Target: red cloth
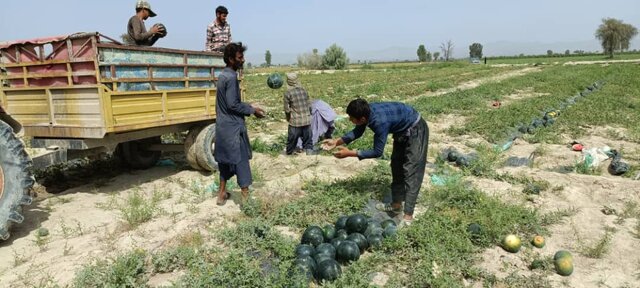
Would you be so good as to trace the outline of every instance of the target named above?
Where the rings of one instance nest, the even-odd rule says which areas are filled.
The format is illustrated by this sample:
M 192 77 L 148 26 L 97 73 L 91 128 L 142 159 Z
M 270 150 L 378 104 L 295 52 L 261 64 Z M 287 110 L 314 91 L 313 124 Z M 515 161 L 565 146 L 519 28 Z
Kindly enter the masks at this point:
M 572 146 L 573 151 L 582 151 L 584 147 L 583 146 L 582 144 L 578 143 L 573 145 Z

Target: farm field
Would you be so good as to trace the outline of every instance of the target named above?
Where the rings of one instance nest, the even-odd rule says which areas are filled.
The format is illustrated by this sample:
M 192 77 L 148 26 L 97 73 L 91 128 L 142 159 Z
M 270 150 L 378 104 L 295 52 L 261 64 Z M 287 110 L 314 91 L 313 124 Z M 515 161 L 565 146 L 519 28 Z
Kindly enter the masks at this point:
M 527 61 L 494 60 L 506 65 L 474 65 L 461 62 L 426 64 L 376 65 L 344 71 L 296 71 L 311 97 L 325 100 L 343 117 L 345 104 L 359 96 L 371 101 L 403 101 L 415 107 L 427 121 L 430 129 L 428 165 L 413 224 L 399 228 L 396 236 L 385 239 L 381 248 L 364 253 L 358 262 L 342 267 L 342 277 L 321 287 L 637 287 L 640 282 L 640 146 L 640 66 L 636 63 L 561 65 L 572 60 L 599 61 L 570 56 L 564 61 L 531 58 Z M 329 154 L 282 156 L 287 127 L 282 106 L 282 90 L 268 89 L 265 78 L 274 70 L 261 69 L 245 73 L 246 98 L 266 108 L 267 118 L 248 120 L 253 149 L 254 201 L 240 209 L 236 202 L 241 191 L 235 186 L 230 200 L 225 207 L 215 206 L 216 175 L 203 175 L 190 169 L 182 157 L 168 153 L 157 166 L 145 172 L 124 170 L 111 160 L 55 168 L 39 172 L 40 196 L 25 212 L 25 223 L 15 228 L 12 239 L 0 244 L 0 287 L 302 287 L 289 272 L 300 237 L 307 226 L 333 224 L 339 216 L 369 211 L 368 207 L 389 193 L 390 177 L 389 161 L 390 143 L 382 160 L 336 159 Z M 610 159 L 593 168 L 582 161 L 582 154 L 571 149 L 574 140 L 589 148 L 609 147 L 618 151 L 630 168 L 624 175 L 614 176 L 607 171 Z M 462 153 L 476 153 L 477 158 L 469 167 L 461 168 L 440 158 L 441 152 L 451 146 Z M 574 271 L 569 277 L 556 274 L 552 257 L 557 250 L 569 250 L 573 256 Z M 516 234 L 523 242 L 518 253 L 509 253 L 499 245 L 507 234 Z M 533 122 L 554 111 L 554 122 L 529 129 Z M 370 130 L 351 147 L 364 148 L 372 146 Z M 543 235 L 547 245 L 538 249 L 529 242 L 535 235 Z M 337 123 L 337 133 L 344 133 L 352 127 L 345 118 Z M 471 235 L 467 228 L 473 223 L 480 224 L 481 233 Z

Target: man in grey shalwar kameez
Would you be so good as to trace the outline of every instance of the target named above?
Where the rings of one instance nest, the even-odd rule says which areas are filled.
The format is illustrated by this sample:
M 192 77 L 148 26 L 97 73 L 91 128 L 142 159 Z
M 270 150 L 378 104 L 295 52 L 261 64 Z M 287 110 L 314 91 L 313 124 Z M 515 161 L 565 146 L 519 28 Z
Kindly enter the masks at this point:
M 217 86 L 216 111 L 217 115 L 214 157 L 219 164 L 220 180 L 217 203 L 223 206 L 230 195 L 226 190 L 226 182 L 235 175 L 242 192 L 242 202 L 246 200 L 250 194 L 248 188 L 252 183 L 252 179 L 249 161 L 252 157 L 245 121 L 246 116 L 254 115 L 260 118 L 264 116 L 264 111 L 260 108 L 250 104 L 241 102 L 240 90 L 237 75 L 237 70 L 242 68 L 244 61 L 244 55 L 245 47 L 237 43 L 231 43 L 225 47 L 224 56 L 226 67 L 218 77 Z

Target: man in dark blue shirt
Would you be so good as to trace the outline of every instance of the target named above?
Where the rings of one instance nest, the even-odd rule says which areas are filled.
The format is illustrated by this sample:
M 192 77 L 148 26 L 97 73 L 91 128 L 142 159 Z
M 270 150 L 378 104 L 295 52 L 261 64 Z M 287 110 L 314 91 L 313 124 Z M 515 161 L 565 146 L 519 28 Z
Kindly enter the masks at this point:
M 426 122 L 415 109 L 410 106 L 397 102 L 368 103 L 363 99 L 355 99 L 348 104 L 347 111 L 350 121 L 357 126 L 341 138 L 325 140 L 323 148 L 330 149 L 340 146 L 334 156 L 338 158 L 357 157 L 361 160 L 369 158 L 377 158 L 383 155 L 384 148 L 389 134 L 393 134 L 393 149 L 391 157 L 392 182 L 391 186 L 392 194 L 392 203 L 377 205 L 378 209 L 388 212 L 399 213 L 403 211 L 402 201 L 404 204 L 404 221 L 413 221 L 413 214 L 418 195 L 424 176 L 427 156 L 429 131 Z M 352 150 L 340 145 L 348 144 L 362 136 L 367 126 L 374 132 L 374 149 L 364 151 Z

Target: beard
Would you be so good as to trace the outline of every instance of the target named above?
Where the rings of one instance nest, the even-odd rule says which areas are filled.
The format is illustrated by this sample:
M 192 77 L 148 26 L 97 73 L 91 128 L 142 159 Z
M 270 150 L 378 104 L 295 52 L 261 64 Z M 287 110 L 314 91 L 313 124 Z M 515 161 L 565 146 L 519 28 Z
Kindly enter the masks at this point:
M 244 63 L 240 62 L 235 62 L 234 60 L 234 63 L 232 65 L 232 69 L 236 71 L 242 69 Z

